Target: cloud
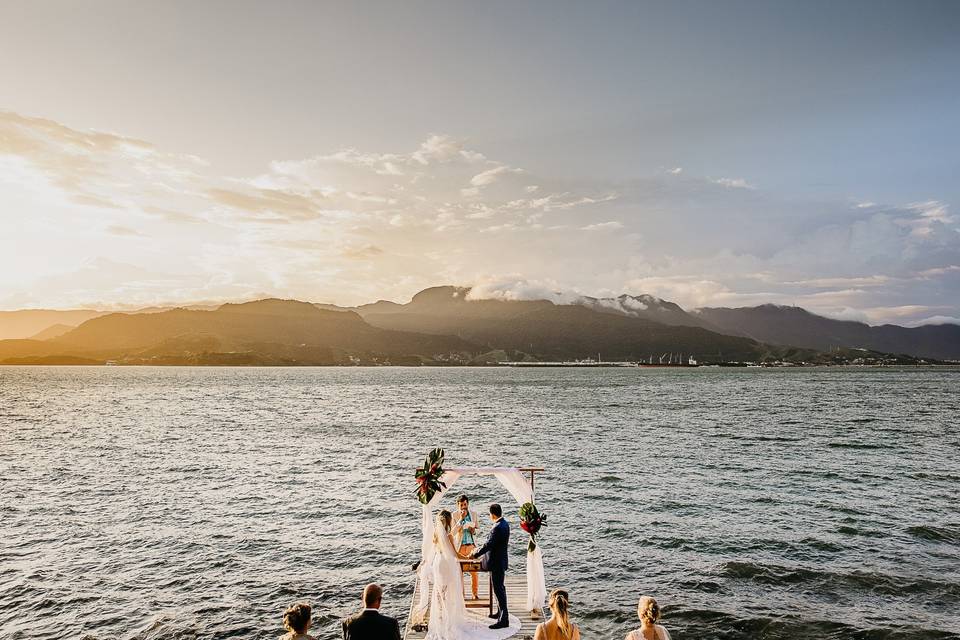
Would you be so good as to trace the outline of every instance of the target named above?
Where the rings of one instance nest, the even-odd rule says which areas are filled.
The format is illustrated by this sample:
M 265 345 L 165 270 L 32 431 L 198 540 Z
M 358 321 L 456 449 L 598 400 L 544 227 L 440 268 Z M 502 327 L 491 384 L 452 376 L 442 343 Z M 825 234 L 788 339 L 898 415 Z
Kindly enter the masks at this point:
M 263 220 L 292 221 L 314 217 L 320 214 L 319 204 L 325 198 L 321 193 L 315 192 L 304 194 L 275 189 L 262 189 L 252 188 L 234 190 L 219 188 L 214 188 L 207 191 L 208 198 L 213 202 L 244 213 L 250 218 Z
M 141 212 L 158 217 L 166 221 L 176 223 L 198 223 L 202 221 L 200 217 L 189 213 L 179 211 L 175 211 L 152 205 L 145 205 L 140 208 Z
M 594 223 L 581 227 L 581 230 L 588 231 L 601 231 L 623 229 L 623 224 L 618 221 L 608 221 L 601 223 Z
M 121 225 L 111 225 L 107 227 L 106 231 L 111 234 L 121 236 L 143 236 L 143 234 L 132 228 Z
M 960 265 L 947 265 L 949 266 L 930 268 L 916 273 L 915 275 L 920 278 L 936 278 L 942 276 L 953 274 L 957 274 L 960 275 Z
M 564 291 L 557 283 L 547 280 L 528 280 L 520 276 L 503 276 L 482 278 L 473 284 L 466 300 L 502 300 L 507 301 L 530 300 L 547 300 L 557 304 L 574 304 L 582 300 L 583 295 L 568 290 Z
M 450 136 L 434 134 L 422 143 L 417 151 L 411 154 L 411 158 L 420 164 L 425 165 L 438 162 L 442 163 L 457 160 L 465 160 L 471 162 L 480 162 L 486 158 L 481 153 L 465 149 L 461 142 Z
M 374 258 L 384 254 L 384 250 L 377 246 L 370 244 L 361 246 L 349 247 L 343 250 L 342 255 L 345 257 L 353 259 L 364 260 Z
M 475 187 L 482 187 L 492 184 L 497 180 L 499 176 L 512 171 L 515 171 L 504 165 L 501 165 L 496 167 L 489 169 L 474 176 L 470 179 L 470 184 Z
M 725 187 L 732 188 L 752 190 L 756 190 L 756 187 L 750 184 L 743 178 L 719 178 L 711 181 L 714 183 Z
M 52 120 L 25 116 L 7 111 L 0 111 L 0 156 L 18 158 L 47 183 L 36 183 L 39 191 L 55 187 L 71 202 L 95 209 L 125 209 L 163 194 L 184 190 L 205 163 L 194 156 L 162 152 L 146 141 L 99 131 L 79 131 Z
M 916 215 L 909 217 L 901 217 L 896 220 L 897 223 L 909 228 L 911 235 L 922 237 L 930 237 L 934 235 L 956 221 L 954 216 L 948 214 L 948 206 L 941 202 L 932 200 L 907 205 L 906 209 Z
M 634 278 L 626 283 L 624 290 L 637 294 L 650 294 L 659 298 L 675 302 L 688 309 L 709 306 L 737 306 L 749 303 L 721 282 L 707 278 L 695 276 L 653 276 Z
M 492 158 L 460 139 L 436 133 L 399 150 L 332 149 L 304 158 L 275 159 L 249 175 L 219 175 L 202 159 L 161 150 L 150 143 L 111 133 L 76 130 L 60 123 L 3 112 L 0 116 L 0 212 L 20 221 L 14 234 L 0 234 L 0 283 L 4 290 L 76 300 L 81 288 L 90 300 L 127 296 L 130 287 L 104 279 L 101 294 L 46 275 L 76 272 L 90 256 L 102 255 L 164 277 L 157 280 L 144 275 L 142 292 L 157 291 L 157 281 L 188 299 L 236 298 L 244 293 L 269 291 L 279 295 L 354 304 L 384 297 L 401 299 L 438 282 L 481 283 L 477 295 L 532 295 L 537 290 L 555 300 L 580 295 L 652 294 L 688 307 L 753 305 L 768 302 L 802 305 L 822 313 L 884 321 L 915 322 L 938 316 L 960 318 L 960 225 L 949 203 L 933 198 L 901 203 L 785 197 L 737 178 L 710 178 L 676 167 L 626 181 L 611 182 L 542 175 L 507 158 Z M 45 260 L 13 259 L 21 246 L 50 246 Z M 128 240 L 133 230 L 151 238 L 151 252 Z M 42 283 L 1 275 L 26 269 Z
M 864 311 L 848 307 L 844 307 L 841 309 L 833 311 L 828 311 L 821 313 L 826 317 L 838 320 L 859 322 L 866 323 L 869 321 L 869 317 Z
M 793 281 L 784 281 L 779 284 L 786 285 L 814 288 L 859 287 L 880 287 L 885 286 L 890 283 L 892 277 L 881 275 L 872 275 L 868 276 L 848 277 L 827 277 Z
M 942 325 L 947 324 L 960 325 L 960 317 L 947 316 L 941 315 L 937 315 L 909 322 L 906 325 L 913 327 L 931 325 Z

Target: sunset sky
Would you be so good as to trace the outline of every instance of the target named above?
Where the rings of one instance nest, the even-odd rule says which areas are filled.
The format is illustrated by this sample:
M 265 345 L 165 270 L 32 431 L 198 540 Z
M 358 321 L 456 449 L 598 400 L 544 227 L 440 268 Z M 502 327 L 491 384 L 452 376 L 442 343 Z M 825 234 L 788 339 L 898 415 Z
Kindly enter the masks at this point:
M 960 3 L 952 2 L 330 2 L 125 2 L 6 2 L 0 5 L 0 309 L 140 306 L 274 296 L 351 305 L 383 298 L 404 301 L 424 287 L 441 284 L 477 285 L 484 296 L 528 297 L 651 293 L 688 307 L 792 303 L 834 317 L 904 324 L 960 320 Z

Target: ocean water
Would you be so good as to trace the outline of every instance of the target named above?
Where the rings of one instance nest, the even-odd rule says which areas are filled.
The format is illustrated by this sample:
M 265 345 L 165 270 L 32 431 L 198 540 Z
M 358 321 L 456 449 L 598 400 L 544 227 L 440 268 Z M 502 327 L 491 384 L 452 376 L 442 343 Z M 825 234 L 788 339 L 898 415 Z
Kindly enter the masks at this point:
M 564 586 L 572 594 L 572 613 L 587 638 L 620 638 L 635 626 L 638 595 L 653 594 L 664 608 L 663 622 L 676 638 L 960 638 L 960 369 L 685 370 L 433 368 L 0 368 L 0 638 L 272 638 L 281 635 L 281 610 L 297 600 L 313 604 L 317 638 L 338 638 L 340 618 L 356 610 L 361 587 L 373 579 L 386 585 L 385 611 L 405 619 L 413 584 L 410 566 L 419 555 L 419 524 L 411 472 L 431 446 L 445 446 L 449 463 L 547 467 L 537 484 L 539 507 L 550 516 L 542 537 L 548 587 Z M 457 483 L 479 506 L 509 498 L 493 478 L 471 478 Z M 522 571 L 524 540 L 515 526 L 513 571 Z

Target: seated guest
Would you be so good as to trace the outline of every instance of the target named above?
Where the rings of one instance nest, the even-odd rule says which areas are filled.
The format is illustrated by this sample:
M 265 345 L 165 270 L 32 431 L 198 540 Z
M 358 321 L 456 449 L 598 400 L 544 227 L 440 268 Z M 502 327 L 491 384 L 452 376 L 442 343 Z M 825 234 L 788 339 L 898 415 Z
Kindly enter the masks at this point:
M 399 625 L 396 619 L 379 613 L 383 590 L 379 585 L 372 583 L 365 586 L 362 596 L 363 607 L 362 611 L 342 621 L 343 640 L 401 640 Z
M 657 623 L 661 614 L 660 608 L 655 599 L 649 596 L 642 596 L 639 601 L 638 608 L 638 616 L 641 622 L 640 628 L 631 632 L 626 636 L 625 640 L 670 640 L 670 634 L 663 626 Z
M 580 640 L 580 633 L 577 625 L 571 623 L 569 619 L 569 595 L 565 590 L 557 589 L 550 594 L 549 605 L 552 615 L 549 620 L 537 626 L 534 636 L 534 640 Z
M 299 603 L 293 605 L 286 610 L 283 617 L 283 626 L 289 632 L 280 640 L 314 640 L 312 636 L 306 634 L 311 626 L 311 608 L 309 604 L 303 603 Z

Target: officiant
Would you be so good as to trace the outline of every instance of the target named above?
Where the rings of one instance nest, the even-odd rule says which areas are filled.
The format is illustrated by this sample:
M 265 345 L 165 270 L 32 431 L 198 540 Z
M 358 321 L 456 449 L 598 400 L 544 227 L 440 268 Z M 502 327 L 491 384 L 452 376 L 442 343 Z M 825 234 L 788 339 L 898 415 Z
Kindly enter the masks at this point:
M 458 510 L 454 517 L 453 540 L 457 547 L 458 553 L 463 557 L 468 557 L 476 548 L 476 540 L 478 520 L 476 512 L 470 509 L 468 496 L 464 494 L 458 497 L 457 502 Z M 477 572 L 470 572 L 471 577 L 472 595 L 474 600 L 478 599 L 478 591 L 479 581 Z

